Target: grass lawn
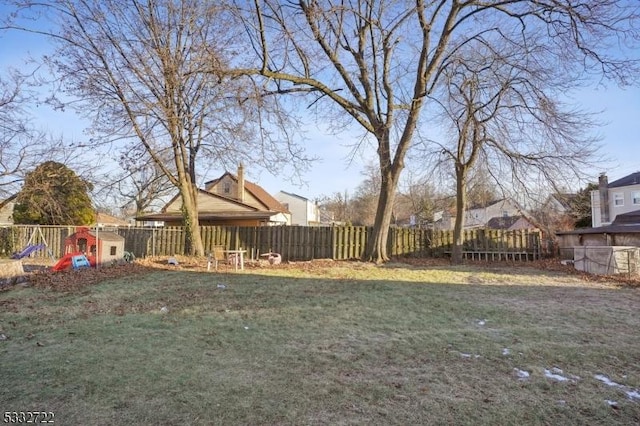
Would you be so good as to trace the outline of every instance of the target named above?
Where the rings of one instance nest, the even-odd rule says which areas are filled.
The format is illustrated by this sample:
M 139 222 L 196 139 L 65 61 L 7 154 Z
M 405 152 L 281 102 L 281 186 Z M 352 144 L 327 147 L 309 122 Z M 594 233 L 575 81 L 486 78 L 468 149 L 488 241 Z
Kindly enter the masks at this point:
M 189 424 L 398 424 L 576 424 L 640 424 L 640 290 L 584 281 L 573 275 L 522 268 L 496 270 L 473 267 L 423 267 L 395 264 L 378 267 L 354 262 L 308 267 L 250 269 L 241 273 L 153 270 L 146 274 L 115 279 L 69 291 L 17 286 L 0 294 L 0 411 L 53 411 L 56 425 Z

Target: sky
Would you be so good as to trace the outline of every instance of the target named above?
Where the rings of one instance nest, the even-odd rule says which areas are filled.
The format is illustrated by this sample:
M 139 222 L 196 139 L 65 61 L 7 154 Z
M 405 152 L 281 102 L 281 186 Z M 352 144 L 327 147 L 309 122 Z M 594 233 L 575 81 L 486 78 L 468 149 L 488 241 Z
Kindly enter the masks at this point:
M 289 175 L 275 176 L 264 170 L 250 164 L 244 164 L 245 173 L 248 179 L 258 184 L 272 194 L 282 190 L 300 195 L 312 200 L 316 200 L 334 193 L 347 191 L 351 193 L 363 179 L 362 172 L 363 168 L 371 159 L 359 155 L 353 156 L 351 146 L 357 138 L 346 135 L 334 135 L 321 129 L 322 124 L 310 122 L 304 130 L 307 155 L 318 159 L 310 164 L 307 172 L 298 179 L 291 179 Z M 30 57 L 38 57 L 49 52 L 51 48 L 44 39 L 39 36 L 16 32 L 10 33 L 0 31 L 0 76 L 10 67 L 21 69 L 31 69 L 34 65 L 24 65 Z M 62 136 L 66 142 L 88 140 L 86 132 L 89 124 L 70 109 L 63 111 L 56 111 L 44 103 L 33 107 L 29 111 L 38 127 L 56 136 Z M 214 179 L 222 175 L 226 170 L 213 168 L 207 172 L 207 176 L 198 176 L 200 183 Z M 0 17 L 3 9 L 0 4 Z M 227 171 L 235 173 L 236 169 Z
M 244 165 L 247 178 L 273 194 L 281 190 L 297 194 L 313 200 L 338 192 L 352 193 L 363 179 L 363 168 L 375 158 L 359 154 L 351 158 L 352 147 L 358 136 L 349 134 L 334 135 L 323 130 L 322 124 L 311 124 L 305 129 L 308 139 L 305 143 L 307 154 L 319 158 L 302 177 L 304 183 L 294 183 L 282 176 L 274 176 L 249 164 Z M 589 87 L 575 93 L 573 99 L 577 106 L 588 111 L 603 112 L 597 117 L 605 124 L 596 131 L 602 137 L 600 153 L 610 160 L 601 163 L 599 168 L 590 171 L 595 182 L 600 173 L 605 172 L 611 181 L 640 170 L 640 87 L 622 89 L 611 83 L 604 87 Z M 0 33 L 0 75 L 9 67 L 23 68 L 29 55 L 37 56 L 47 52 L 49 48 L 46 41 L 39 37 L 22 33 Z M 54 111 L 46 105 L 31 108 L 35 123 L 52 134 L 61 136 L 68 141 L 81 141 L 87 139 L 85 131 L 88 124 L 78 117 L 72 110 Z M 219 177 L 225 171 L 213 169 L 206 175 L 199 178 L 203 182 Z M 574 191 L 580 188 L 568 188 Z

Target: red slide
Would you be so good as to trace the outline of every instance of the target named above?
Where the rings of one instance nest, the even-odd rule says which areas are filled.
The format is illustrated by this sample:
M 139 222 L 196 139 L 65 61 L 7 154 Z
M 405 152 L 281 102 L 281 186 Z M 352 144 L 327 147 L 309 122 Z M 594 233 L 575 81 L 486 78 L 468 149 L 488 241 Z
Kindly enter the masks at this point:
M 52 267 L 52 271 L 61 271 L 69 268 L 72 267 L 72 261 L 73 257 L 77 256 L 81 256 L 84 254 L 81 252 L 75 252 L 73 253 L 68 253 L 58 260 L 58 262 Z

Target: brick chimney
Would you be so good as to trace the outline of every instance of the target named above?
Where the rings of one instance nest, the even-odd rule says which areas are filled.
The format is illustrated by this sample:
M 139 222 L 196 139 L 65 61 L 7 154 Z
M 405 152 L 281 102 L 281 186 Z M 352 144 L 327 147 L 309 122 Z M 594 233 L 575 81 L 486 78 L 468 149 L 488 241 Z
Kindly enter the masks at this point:
M 609 213 L 608 180 L 607 176 L 604 172 L 599 175 L 599 184 L 598 186 L 600 202 L 601 219 L 601 223 L 605 224 L 610 222 L 609 217 Z
M 242 163 L 240 163 L 238 167 L 237 174 L 237 199 L 242 202 L 244 202 L 245 196 L 245 188 L 244 169 Z

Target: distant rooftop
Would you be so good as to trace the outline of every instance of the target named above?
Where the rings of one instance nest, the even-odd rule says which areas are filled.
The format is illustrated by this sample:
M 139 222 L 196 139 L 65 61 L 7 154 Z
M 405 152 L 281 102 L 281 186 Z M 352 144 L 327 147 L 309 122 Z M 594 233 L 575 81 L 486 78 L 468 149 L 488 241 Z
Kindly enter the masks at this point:
M 619 179 L 612 182 L 608 184 L 608 187 L 611 188 L 621 187 L 633 185 L 640 184 L 640 172 L 636 172 Z
M 300 195 L 293 193 L 281 190 L 280 193 L 288 195 L 294 197 L 298 198 L 304 201 L 310 201 L 309 199 Z

